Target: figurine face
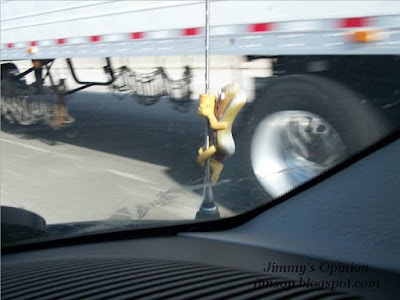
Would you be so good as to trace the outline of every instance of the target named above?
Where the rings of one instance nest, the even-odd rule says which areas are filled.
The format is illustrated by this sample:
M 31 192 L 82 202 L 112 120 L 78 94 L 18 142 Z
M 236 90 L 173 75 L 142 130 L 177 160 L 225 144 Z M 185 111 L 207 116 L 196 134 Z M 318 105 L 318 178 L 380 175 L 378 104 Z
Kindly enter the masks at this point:
M 239 90 L 238 86 L 235 84 L 230 84 L 221 89 L 221 90 L 218 95 L 218 97 L 216 103 L 214 112 L 217 119 L 220 119 L 222 115 L 233 98 L 235 98 L 236 94 Z

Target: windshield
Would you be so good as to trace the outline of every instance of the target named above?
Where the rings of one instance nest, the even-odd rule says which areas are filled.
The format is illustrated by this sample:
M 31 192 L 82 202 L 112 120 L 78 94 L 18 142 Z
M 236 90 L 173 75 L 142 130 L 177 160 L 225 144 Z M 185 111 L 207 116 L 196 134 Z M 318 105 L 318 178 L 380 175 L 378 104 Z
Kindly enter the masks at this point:
M 400 65 L 399 35 L 396 29 L 400 8 L 398 2 L 347 2 L 335 1 L 324 4 L 313 1 L 280 2 L 262 1 L 211 1 L 207 26 L 205 1 L 131 1 L 80 3 L 69 1 L 3 1 L 1 5 L 1 177 L 2 239 L 6 246 L 104 232 L 222 219 L 239 215 L 271 202 L 378 141 L 400 127 L 400 88 L 398 80 Z

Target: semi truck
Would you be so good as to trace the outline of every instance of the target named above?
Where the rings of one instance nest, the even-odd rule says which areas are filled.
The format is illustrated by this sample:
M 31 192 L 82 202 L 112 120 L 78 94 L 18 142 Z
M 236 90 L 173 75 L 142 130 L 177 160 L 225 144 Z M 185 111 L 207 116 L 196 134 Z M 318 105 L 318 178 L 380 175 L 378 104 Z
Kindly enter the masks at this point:
M 400 1 L 234 1 L 212 0 L 210 21 L 211 91 L 217 92 L 224 84 L 235 81 L 244 89 L 249 101 L 234 128 L 238 154 L 246 171 L 256 176 L 258 184 L 270 195 L 276 197 L 313 177 L 382 137 L 399 125 L 400 89 Z M 68 99 L 71 94 L 85 90 L 108 91 L 110 87 L 116 95 L 137 94 L 142 104 L 150 105 L 167 95 L 181 110 L 188 102 L 196 100 L 204 85 L 204 1 L 1 1 L 1 37 L 2 119 L 27 125 L 43 121 L 56 129 L 74 121 L 68 112 Z

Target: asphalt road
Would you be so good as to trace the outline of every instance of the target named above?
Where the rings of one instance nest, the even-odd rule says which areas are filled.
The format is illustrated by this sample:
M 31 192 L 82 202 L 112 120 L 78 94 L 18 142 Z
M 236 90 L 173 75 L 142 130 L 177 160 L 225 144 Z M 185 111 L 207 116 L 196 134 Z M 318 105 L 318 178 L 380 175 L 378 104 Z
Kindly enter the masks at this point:
M 77 119 L 74 124 L 60 130 L 54 130 L 42 125 L 25 126 L 2 124 L 1 145 L 1 197 L 2 205 L 21 207 L 37 213 L 45 218 L 48 224 L 72 222 L 107 220 L 119 221 L 144 219 L 159 220 L 193 219 L 201 202 L 203 175 L 203 169 L 195 163 L 197 151 L 204 141 L 204 119 L 198 116 L 195 101 L 187 113 L 177 112 L 167 99 L 161 99 L 156 105 L 146 106 L 138 104 L 131 98 L 120 100 L 107 93 L 76 93 L 68 102 L 70 113 Z M 228 216 L 245 211 L 252 206 L 250 181 L 255 179 L 243 177 L 240 164 L 235 156 L 226 160 L 225 167 L 220 179 L 220 183 L 213 189 L 222 216 Z

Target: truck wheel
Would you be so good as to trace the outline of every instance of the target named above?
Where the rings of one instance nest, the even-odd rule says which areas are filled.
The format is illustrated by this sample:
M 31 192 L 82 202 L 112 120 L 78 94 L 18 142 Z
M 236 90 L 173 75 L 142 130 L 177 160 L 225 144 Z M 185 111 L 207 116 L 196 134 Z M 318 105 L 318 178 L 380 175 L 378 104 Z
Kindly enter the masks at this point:
M 360 150 L 382 137 L 387 130 L 387 126 L 383 120 L 361 97 L 337 82 L 327 79 L 312 75 L 292 75 L 274 79 L 264 92 L 261 98 L 256 100 L 252 108 L 246 116 L 246 129 L 241 134 L 240 155 L 244 156 L 245 168 L 251 167 L 250 171 L 268 194 L 275 198 L 285 193 Z

